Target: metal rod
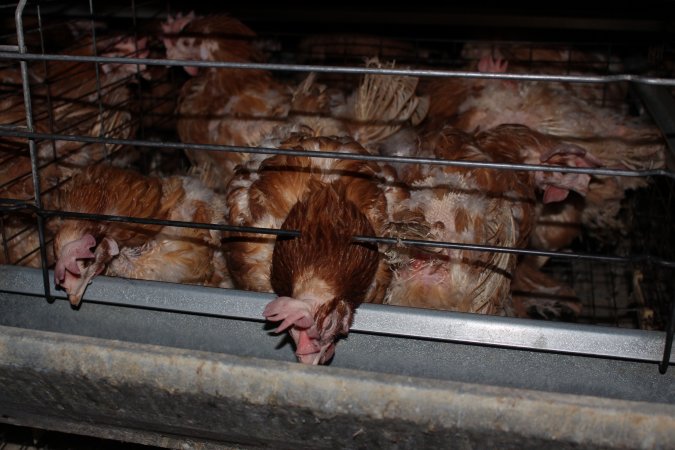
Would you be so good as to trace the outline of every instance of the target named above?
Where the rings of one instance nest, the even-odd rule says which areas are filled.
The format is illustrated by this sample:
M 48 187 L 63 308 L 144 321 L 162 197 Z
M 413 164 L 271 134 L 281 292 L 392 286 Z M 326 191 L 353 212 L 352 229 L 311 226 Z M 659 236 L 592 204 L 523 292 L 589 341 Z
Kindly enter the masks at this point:
M 391 69 L 356 67 L 339 67 L 316 65 L 289 64 L 243 63 L 212 61 L 192 60 L 177 60 L 154 58 L 111 57 L 95 56 L 67 55 L 52 54 L 44 55 L 25 53 L 18 55 L 16 53 L 0 52 L 0 59 L 7 59 L 28 61 L 41 60 L 129 64 L 139 64 L 163 66 L 191 66 L 209 68 L 242 69 L 299 72 L 312 72 L 327 73 L 389 75 L 424 77 L 504 79 L 509 80 L 596 83 L 630 82 L 671 86 L 675 86 L 675 79 L 651 77 L 629 74 L 605 75 L 561 75 L 488 73 L 468 71 L 456 71 L 409 69 Z
M 675 179 L 675 173 L 663 169 L 641 170 L 631 170 L 571 167 L 563 166 L 524 164 L 476 162 L 472 161 L 447 160 L 432 158 L 369 155 L 335 152 L 330 152 L 254 147 L 229 146 L 205 144 L 149 141 L 141 140 L 108 138 L 102 139 L 97 137 L 14 131 L 0 129 L 0 136 L 8 136 L 39 139 L 52 139 L 69 141 L 162 148 L 205 150 L 235 153 L 244 153 L 298 156 L 393 163 L 425 164 L 469 168 L 486 168 L 502 170 L 512 170 L 579 173 L 597 175 L 637 177 L 658 176 L 663 176 Z
M 672 349 L 673 339 L 675 332 L 675 301 L 671 301 L 671 309 L 669 323 L 667 327 L 664 345 L 664 350 L 662 359 L 659 365 L 659 371 L 661 374 L 665 374 L 668 368 Z
M 184 228 L 212 229 L 217 230 L 243 233 L 266 234 L 281 236 L 292 237 L 301 236 L 298 231 L 274 229 L 270 228 L 246 227 L 207 223 L 180 221 L 124 216 L 84 213 L 68 211 L 52 210 L 34 211 L 39 215 L 46 217 L 65 217 L 83 220 L 94 220 L 112 222 L 134 223 L 165 226 L 172 226 Z M 23 204 L 24 210 L 31 205 Z M 13 207 L 14 211 L 21 208 Z M 0 211 L 4 209 L 0 206 Z
M 103 110 L 100 75 L 100 68 L 98 63 L 94 65 L 95 73 L 95 80 L 98 105 L 98 115 L 100 124 L 99 131 L 99 137 L 103 137 L 104 122 L 103 119 L 104 114 Z M 92 51 L 94 56 L 97 56 L 97 45 L 94 16 L 93 4 L 93 0 L 89 0 L 89 10 L 91 19 L 92 45 Z M 107 146 L 102 146 L 107 159 L 108 157 Z
M 47 100 L 47 110 L 49 126 L 49 131 L 53 133 L 55 132 L 54 124 L 53 107 L 51 99 L 51 83 L 47 82 L 46 84 Z M 41 51 L 44 55 L 45 51 L 44 40 L 40 4 L 37 5 L 38 27 L 40 39 Z M 45 74 L 45 80 L 49 80 L 50 76 L 49 65 L 47 61 L 43 61 L 43 67 Z M 57 157 L 56 141 L 52 140 L 51 142 L 52 146 L 52 153 L 53 159 Z
M 9 240 L 6 235 L 5 222 L 5 216 L 2 214 L 0 214 L 0 238 L 2 239 L 4 259 L 7 264 L 11 264 L 9 250 Z
M 144 122 L 145 124 L 144 115 L 145 115 L 143 97 L 143 90 L 142 83 L 137 83 L 136 82 L 139 102 L 138 100 L 139 130 L 138 130 L 141 139 L 145 139 L 145 129 Z M 137 55 L 139 51 L 138 44 L 138 27 L 136 13 L 136 5 L 135 0 L 131 0 L 131 1 L 133 32 L 134 48 L 134 54 Z M 140 65 L 136 64 L 136 76 L 140 76 L 141 72 Z
M 503 253 L 509 253 L 523 255 L 530 255 L 552 257 L 560 257 L 574 259 L 600 261 L 618 263 L 633 263 L 643 261 L 653 261 L 665 267 L 675 268 L 675 261 L 670 261 L 652 257 L 651 255 L 638 255 L 630 257 L 610 256 L 587 253 L 576 253 L 530 249 L 507 247 L 503 247 L 475 244 L 469 244 L 450 242 L 405 239 L 363 236 L 354 236 L 352 241 L 359 242 L 368 242 L 394 245 L 398 244 L 408 246 L 444 248 L 463 250 Z
M 353 242 L 359 242 L 416 247 L 448 248 L 453 249 L 487 252 L 509 253 L 521 255 L 529 255 L 566 258 L 628 264 L 629 263 L 648 262 L 670 268 L 675 268 L 675 261 L 670 261 L 654 257 L 650 255 L 637 255 L 629 257 L 611 256 L 587 253 L 576 253 L 493 246 L 477 244 L 468 244 L 452 242 L 405 239 L 361 235 L 352 237 Z M 38 215 L 46 218 L 53 217 L 64 217 L 83 220 L 94 220 L 112 222 L 134 223 L 189 228 L 210 229 L 240 233 L 263 234 L 290 237 L 300 237 L 300 232 L 296 230 L 284 230 L 267 228 L 235 226 L 231 225 L 193 222 L 111 215 L 85 213 L 68 211 L 50 210 L 37 210 L 33 205 L 15 200 L 4 200 L 13 206 L 0 206 L 0 211 L 32 210 Z
M 37 219 L 43 281 L 45 297 L 51 301 L 52 296 L 50 292 L 48 266 L 44 229 L 45 227 L 44 218 L 38 214 Z M 28 66 L 26 60 L 21 60 L 20 65 L 23 88 L 24 103 L 26 111 L 26 124 L 29 132 L 33 132 L 34 128 L 32 112 L 32 105 Z M 42 209 L 37 151 L 34 139 L 29 139 L 28 142 L 30 154 L 32 175 L 34 187 L 34 197 L 36 209 Z M 15 14 L 15 20 L 17 36 L 17 42 L 20 54 L 25 54 L 27 50 L 25 45 L 23 25 L 23 12 L 28 0 L 20 0 L 17 6 Z

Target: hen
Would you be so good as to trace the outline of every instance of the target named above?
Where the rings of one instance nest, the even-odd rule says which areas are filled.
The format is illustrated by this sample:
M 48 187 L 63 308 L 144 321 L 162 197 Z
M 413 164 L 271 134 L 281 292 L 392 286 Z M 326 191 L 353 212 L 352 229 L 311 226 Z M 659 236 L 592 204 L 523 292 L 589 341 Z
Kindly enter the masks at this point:
M 464 43 L 461 53 L 462 60 L 479 61 L 490 55 L 493 59 L 508 61 L 508 68 L 511 73 L 560 75 L 599 75 L 625 73 L 626 69 L 617 55 L 607 55 L 606 52 L 574 47 L 569 44 L 506 42 L 492 42 L 479 41 Z M 601 83 L 567 83 L 547 82 L 547 87 L 557 90 L 567 91 L 571 95 L 602 108 L 608 106 L 620 108 L 625 105 L 628 84 L 618 83 L 607 84 Z
M 337 89 L 329 89 L 315 82 L 315 74 L 311 74 L 298 84 L 290 80 L 283 80 L 264 70 L 220 69 L 211 68 L 199 71 L 187 66 L 186 71 L 197 76 L 186 82 L 181 91 L 178 107 L 178 133 L 182 142 L 241 146 L 245 147 L 274 146 L 297 131 L 316 136 L 351 136 L 364 145 L 372 144 L 391 134 L 409 119 L 417 124 L 425 115 L 429 103 L 415 95 L 417 78 L 366 76 L 359 88 L 349 95 Z M 211 61 L 244 62 L 259 61 L 261 57 L 251 40 L 255 33 L 235 19 L 225 16 L 199 18 L 190 15 L 169 20 L 164 26 L 166 32 L 178 33 L 175 39 L 164 39 L 168 57 L 175 59 L 189 59 Z M 246 153 L 190 150 L 188 145 L 187 154 L 195 165 L 212 166 L 218 184 L 211 187 L 224 190 L 237 165 L 245 163 L 251 157 Z M 369 65 L 383 67 L 377 60 L 370 60 Z
M 128 64 L 101 64 L 97 75 L 96 64 L 72 61 L 51 61 L 32 65 L 29 71 L 31 86 L 33 118 L 35 131 L 39 133 L 52 133 L 124 139 L 133 137 L 138 124 L 133 120 L 134 100 L 131 91 L 127 86 L 138 72 L 142 73 L 145 67 Z M 45 140 L 38 143 L 38 154 L 41 161 L 58 158 L 61 164 L 83 166 L 102 159 L 117 152 L 121 147 L 113 144 L 85 144 L 73 141 Z M 16 85 L 16 90 L 0 100 L 0 123 L 20 128 L 26 127 L 26 115 L 21 87 L 21 78 L 18 68 L 6 68 L 0 75 L 5 83 Z M 109 57 L 143 57 L 147 55 L 146 40 L 142 39 L 135 42 L 129 37 L 114 36 L 106 37 L 99 36 L 96 42 L 96 54 Z M 94 47 L 91 38 L 84 38 L 78 45 L 61 53 L 66 55 L 89 56 L 94 55 Z M 7 143 L 14 142 L 24 145 L 24 138 L 8 138 L 2 138 Z
M 229 225 L 300 230 L 300 237 L 291 238 L 232 233 L 227 240 L 226 248 L 227 262 L 236 288 L 266 292 L 275 291 L 280 297 L 269 304 L 264 315 L 270 320 L 282 322 L 277 331 L 289 329 L 296 345 L 296 356 L 303 363 L 325 363 L 332 357 L 333 345 L 338 336 L 347 333 L 354 310 L 362 302 L 381 302 L 391 277 L 390 269 L 375 247 L 349 241 L 353 235 L 383 235 L 390 222 L 403 219 L 405 214 L 400 205 L 408 193 L 397 184 L 392 169 L 372 162 L 277 155 L 254 159 L 238 170 L 228 188 Z M 289 149 L 365 154 L 367 150 L 349 138 L 311 137 L 296 135 L 283 142 L 280 148 Z
M 228 288 L 229 283 L 221 248 L 221 232 L 213 230 L 145 224 L 72 219 L 63 218 L 52 222 L 51 226 L 57 230 L 54 242 L 54 253 L 57 259 L 54 273 L 56 284 L 63 287 L 73 305 L 78 305 L 88 284 L 98 274 L 174 282 L 214 285 Z M 224 222 L 225 208 L 223 199 L 203 186 L 198 179 L 176 175 L 165 179 L 144 176 L 136 172 L 103 165 L 94 165 L 78 171 L 61 195 L 62 210 L 83 213 L 113 215 L 203 223 L 220 224 Z
M 430 226 L 430 238 L 439 241 L 513 248 L 526 247 L 536 219 L 536 189 L 542 190 L 544 200 L 551 203 L 563 200 L 571 189 L 585 194 L 590 176 L 555 172 L 529 172 L 430 165 L 403 168 L 402 175 L 411 188 L 410 199 L 403 203 L 411 210 L 421 208 Z M 407 261 L 403 260 L 395 274 L 387 294 L 385 303 L 467 312 L 507 315 L 515 314 L 511 301 L 511 281 L 518 259 L 515 254 L 462 249 L 443 249 L 434 254 L 422 254 L 414 250 Z M 472 135 L 447 126 L 440 129 L 432 129 L 421 135 L 419 145 L 413 152 L 414 156 L 433 157 L 449 160 L 501 163 L 541 163 L 574 166 L 592 163 L 592 156 L 581 149 L 523 127 L 506 125 Z
M 431 100 L 429 116 L 439 120 L 444 120 L 467 132 L 489 129 L 503 123 L 515 123 L 525 125 L 537 131 L 554 136 L 587 149 L 601 161 L 606 168 L 651 169 L 663 167 L 665 161 L 664 142 L 657 128 L 639 117 L 630 117 L 620 111 L 595 105 L 575 95 L 573 91 L 556 84 L 540 82 L 520 82 L 493 80 L 469 80 L 448 78 L 431 81 L 425 89 Z M 647 185 L 645 178 L 630 177 L 598 176 L 593 179 L 581 211 L 581 221 L 592 234 L 609 239 L 613 230 L 623 233 L 625 226 L 617 217 L 626 191 Z M 505 72 L 509 64 L 505 61 L 484 56 L 478 63 L 478 70 L 486 72 Z
M 184 68 L 192 77 L 182 87 L 177 106 L 178 119 L 177 128 L 180 140 L 185 143 L 254 146 L 270 135 L 275 127 L 282 123 L 290 108 L 292 92 L 290 87 L 276 81 L 270 72 L 261 70 L 217 69 L 211 68 L 199 70 L 191 65 Z M 163 25 L 165 34 L 164 42 L 168 59 L 237 62 L 259 62 L 262 56 L 254 47 L 251 40 L 255 33 L 239 21 L 227 16 L 196 17 L 193 12 L 185 16 L 170 17 Z M 186 153 L 194 165 L 209 166 L 218 174 L 214 178 L 223 184 L 215 187 L 223 188 L 234 171 L 234 167 L 247 159 L 247 155 L 242 153 L 191 150 L 188 146 Z
M 0 227 L 2 247 L 0 249 L 0 264 L 16 264 L 34 267 L 41 267 L 41 262 L 39 250 L 39 240 L 36 219 L 33 215 L 26 211 L 15 211 L 0 217 Z M 27 155 L 19 153 L 14 149 L 0 149 L 0 204 L 7 203 L 10 207 L 14 204 L 13 200 L 34 204 L 34 191 L 30 159 Z M 57 186 L 60 180 L 67 174 L 67 170 L 55 163 L 51 163 L 39 168 L 43 208 L 54 209 L 59 206 Z M 53 263 L 53 256 L 48 249 L 47 254 L 47 266 Z

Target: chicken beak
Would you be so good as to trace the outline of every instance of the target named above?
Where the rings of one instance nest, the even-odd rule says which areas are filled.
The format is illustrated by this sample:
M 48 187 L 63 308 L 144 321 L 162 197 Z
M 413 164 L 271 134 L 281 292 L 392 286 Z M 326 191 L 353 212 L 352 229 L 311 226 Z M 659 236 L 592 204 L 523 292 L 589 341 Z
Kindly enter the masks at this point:
M 333 343 L 328 343 L 322 347 L 316 358 L 313 363 L 314 365 L 323 364 L 332 358 L 334 354 L 335 347 Z
M 317 365 L 324 364 L 328 361 L 334 356 L 335 350 L 335 344 L 331 342 L 321 347 L 319 351 L 311 353 L 299 354 L 301 353 L 296 352 L 296 356 L 299 362 L 303 364 L 313 365 Z
M 68 290 L 68 299 L 73 307 L 78 307 L 81 302 L 82 298 L 87 287 L 92 281 L 94 277 L 103 272 L 106 266 L 115 256 L 119 254 L 119 249 L 117 243 L 113 240 L 105 237 L 97 247 L 94 253 L 94 261 L 85 268 L 80 269 L 80 277 L 75 279 L 73 283 L 69 283 Z
M 78 307 L 81 302 L 82 297 L 88 285 L 91 281 L 91 277 L 85 278 L 85 276 L 81 276 L 75 284 L 71 292 L 68 293 L 68 299 L 73 307 Z

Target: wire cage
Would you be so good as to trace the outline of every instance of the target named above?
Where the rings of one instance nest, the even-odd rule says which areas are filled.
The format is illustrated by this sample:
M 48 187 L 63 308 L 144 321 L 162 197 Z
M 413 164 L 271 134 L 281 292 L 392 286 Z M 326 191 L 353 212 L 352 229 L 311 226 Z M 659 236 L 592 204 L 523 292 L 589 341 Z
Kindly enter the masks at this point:
M 570 171 L 597 177 L 637 180 L 618 203 L 613 218 L 619 226 L 583 230 L 570 245 L 558 250 L 475 247 L 478 251 L 503 251 L 549 259 L 541 271 L 570 288 L 581 302 L 580 313 L 549 314 L 545 308 L 525 311 L 531 319 L 492 317 L 380 305 L 361 305 L 349 338 L 341 344 L 346 357 L 337 356 L 333 367 L 437 379 L 448 379 L 644 401 L 674 403 L 675 397 L 667 379 L 647 378 L 657 389 L 631 391 L 630 383 L 645 380 L 642 368 L 624 385 L 608 383 L 604 376 L 587 386 L 563 381 L 567 373 L 555 373 L 572 355 L 603 359 L 616 370 L 628 370 L 632 362 L 646 362 L 652 372 L 665 373 L 672 361 L 675 281 L 673 137 L 675 112 L 672 32 L 651 16 L 633 18 L 592 16 L 591 25 L 559 14 L 533 24 L 534 16 L 449 10 L 413 14 L 395 9 L 384 15 L 365 8 L 346 14 L 326 8 L 314 11 L 263 9 L 234 6 L 228 12 L 256 30 L 255 45 L 264 53 L 266 63 L 191 61 L 197 68 L 269 69 L 280 80 L 299 83 L 312 71 L 320 82 L 344 88 L 357 86 L 364 74 L 409 75 L 424 80 L 452 78 L 508 80 L 517 85 L 536 83 L 563 86 L 584 102 L 657 125 L 663 138 L 659 165 L 576 168 Z M 58 217 L 192 227 L 281 235 L 279 230 L 241 228 L 227 225 L 77 213 L 59 210 L 59 196 L 79 167 L 103 162 L 157 176 L 192 173 L 183 149 L 278 154 L 283 150 L 180 142 L 176 130 L 178 93 L 188 78 L 184 62 L 166 59 L 161 23 L 186 5 L 132 1 L 125 3 L 37 1 L 3 6 L 1 11 L 6 31 L 0 37 L 0 109 L 14 113 L 3 115 L 0 125 L 0 266 L 0 325 L 4 326 L 272 359 L 293 360 L 288 346 L 253 349 L 246 343 L 263 338 L 261 309 L 270 295 L 237 290 L 99 277 L 88 288 L 81 311 L 61 307 L 65 295 L 52 284 L 54 221 Z M 518 369 L 501 366 L 510 358 L 529 367 L 513 349 L 521 349 L 543 358 L 536 367 L 551 366 L 535 380 L 521 381 Z M 483 73 L 468 69 L 486 53 L 509 60 L 509 73 Z M 369 236 L 366 241 L 456 248 L 471 245 Z M 394 68 L 364 68 L 365 58 L 396 61 Z M 372 155 L 362 158 L 385 163 L 411 162 L 398 156 Z M 493 170 L 538 170 L 540 166 L 493 164 Z M 454 357 L 438 356 L 439 343 L 453 344 Z M 419 158 L 414 164 L 454 164 L 458 162 Z M 488 369 L 472 358 L 490 353 Z M 223 13 L 204 3 L 201 14 Z M 593 38 L 600 28 L 604 33 L 602 43 Z M 317 155 L 292 149 L 288 154 Z M 78 428 L 80 434 L 93 434 L 85 428 Z

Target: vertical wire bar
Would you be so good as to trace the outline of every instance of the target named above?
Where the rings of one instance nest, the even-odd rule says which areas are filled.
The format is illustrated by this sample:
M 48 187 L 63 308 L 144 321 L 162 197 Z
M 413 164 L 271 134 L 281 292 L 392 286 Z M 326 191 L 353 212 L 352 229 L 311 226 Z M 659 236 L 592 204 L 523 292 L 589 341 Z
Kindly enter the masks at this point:
M 9 243 L 7 239 L 5 225 L 5 216 L 0 214 L 0 238 L 2 239 L 4 259 L 7 264 L 11 264 L 9 252 Z
M 659 367 L 659 372 L 664 375 L 668 368 L 672 349 L 673 339 L 675 332 L 675 282 L 672 277 L 666 276 L 666 290 L 670 292 L 670 315 L 667 324 L 663 358 Z M 665 219 L 667 224 L 672 224 L 673 211 L 672 207 L 675 203 L 673 189 L 673 183 L 667 183 L 668 188 L 668 202 L 666 208 L 666 215 Z M 671 233 L 666 233 L 666 244 L 665 248 L 671 249 L 672 237 Z M 663 297 L 668 298 L 668 293 Z
M 611 71 L 612 46 L 611 42 L 607 44 L 607 55 L 606 53 L 607 60 L 605 68 L 605 74 L 610 75 Z M 609 87 L 609 83 L 603 83 L 602 88 L 602 95 L 601 106 L 606 107 L 608 103 Z
M 589 296 L 588 301 L 590 301 L 592 318 L 591 323 L 596 325 L 601 323 L 599 316 L 598 308 L 596 302 L 595 290 L 593 272 L 593 266 L 586 261 L 580 261 L 581 265 L 583 266 L 582 275 L 583 282 L 588 286 L 588 294 Z M 589 247 L 586 242 L 586 250 L 588 251 Z
M 143 87 L 140 79 L 137 79 L 138 93 L 138 103 L 139 139 L 145 139 L 145 128 L 144 123 L 145 123 L 143 103 Z M 134 52 L 138 57 L 138 22 L 136 18 L 136 0 L 131 0 L 131 12 L 132 22 L 134 29 Z M 136 73 L 137 75 L 141 73 L 141 66 L 136 63 Z M 154 100 L 151 92 L 151 101 Z
M 102 100 L 102 95 L 100 79 L 100 70 L 99 63 L 94 63 L 96 87 L 97 93 L 97 100 L 98 104 L 100 125 L 99 130 L 99 137 L 104 137 L 104 120 Z M 92 49 L 94 56 L 98 56 L 97 52 L 96 27 L 93 6 L 93 0 L 89 0 L 89 5 L 91 20 L 92 44 L 93 48 Z M 106 160 L 109 160 L 108 147 L 104 144 L 102 144 Z
M 616 284 L 617 282 L 614 271 L 615 267 L 609 263 L 606 267 L 607 275 L 609 281 L 605 283 L 610 292 L 606 292 L 610 296 L 609 298 L 610 308 L 614 323 L 614 326 L 619 327 L 620 325 L 620 321 L 619 306 L 617 300 L 617 288 Z
M 672 351 L 673 337 L 675 333 L 675 301 L 671 302 L 671 306 L 670 317 L 666 333 L 663 358 L 659 366 L 659 372 L 664 375 L 668 369 L 671 352 Z
M 47 99 L 47 109 L 50 133 L 54 133 L 54 126 L 53 105 L 51 99 L 51 86 L 49 72 L 49 66 L 47 61 L 43 61 L 43 66 L 45 74 L 45 80 Z M 44 39 L 41 16 L 40 4 L 37 4 L 38 28 L 42 55 L 45 54 Z M 56 140 L 51 139 L 53 159 L 56 160 L 58 156 L 56 146 Z
M 38 158 L 35 139 L 28 137 L 28 142 L 31 161 L 31 168 L 33 181 L 35 205 L 38 211 L 37 218 L 38 232 L 43 279 L 45 296 L 48 301 L 52 301 L 50 290 L 49 279 L 47 255 L 45 241 L 45 227 L 44 218 L 41 213 L 42 207 L 38 162 Z M 33 133 L 34 129 L 32 109 L 32 104 L 27 61 L 21 59 L 20 66 L 22 79 L 24 102 L 26 114 L 26 125 L 28 133 Z M 17 34 L 17 41 L 20 55 L 28 52 L 25 44 L 23 24 L 23 12 L 28 0 L 20 0 L 17 6 L 15 14 L 15 22 Z

